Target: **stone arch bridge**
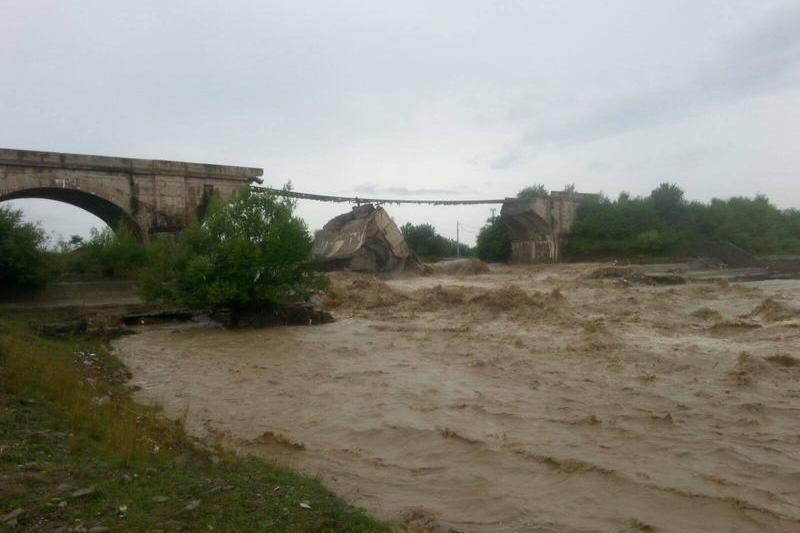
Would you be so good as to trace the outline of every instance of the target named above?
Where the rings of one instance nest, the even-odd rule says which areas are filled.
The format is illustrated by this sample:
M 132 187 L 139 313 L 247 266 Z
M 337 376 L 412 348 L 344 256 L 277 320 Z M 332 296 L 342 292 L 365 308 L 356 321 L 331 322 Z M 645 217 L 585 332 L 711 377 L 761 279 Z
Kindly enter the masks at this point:
M 202 214 L 211 195 L 218 195 L 224 202 L 232 199 L 241 188 L 260 181 L 263 169 L 242 167 L 170 161 L 125 158 L 7 149 L 0 149 L 0 201 L 27 198 L 40 198 L 60 201 L 77 206 L 97 216 L 113 228 L 120 223 L 127 225 L 140 241 L 146 241 L 156 234 L 178 232 Z

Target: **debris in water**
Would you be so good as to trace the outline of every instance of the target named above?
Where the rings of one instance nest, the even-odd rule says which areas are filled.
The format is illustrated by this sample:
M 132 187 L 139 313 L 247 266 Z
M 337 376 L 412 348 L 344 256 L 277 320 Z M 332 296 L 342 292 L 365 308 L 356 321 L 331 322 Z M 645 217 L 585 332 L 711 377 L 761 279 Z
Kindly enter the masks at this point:
M 313 247 L 313 253 L 326 270 L 348 270 L 360 272 L 426 272 L 427 269 L 410 249 L 401 231 L 382 207 L 367 204 L 353 207 L 351 212 L 340 215 L 329 221 L 315 236 Z

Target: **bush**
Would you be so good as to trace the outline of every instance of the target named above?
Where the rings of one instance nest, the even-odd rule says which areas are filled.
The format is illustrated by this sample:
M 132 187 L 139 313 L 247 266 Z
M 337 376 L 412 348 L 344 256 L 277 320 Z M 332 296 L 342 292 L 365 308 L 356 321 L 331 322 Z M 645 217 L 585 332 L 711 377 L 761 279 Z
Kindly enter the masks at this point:
M 234 203 L 222 206 L 217 200 L 211 201 L 204 221 L 190 226 L 179 235 L 174 243 L 162 238 L 151 246 L 151 263 L 143 274 L 143 291 L 146 298 L 171 302 L 192 308 L 231 311 L 231 324 L 236 325 L 241 312 L 264 309 L 278 304 L 303 300 L 325 287 L 328 279 L 314 272 L 311 255 L 312 241 L 304 222 L 293 215 L 294 202 L 268 193 L 255 193 L 244 188 Z
M 487 222 L 481 229 L 478 235 L 476 249 L 477 255 L 481 260 L 489 262 L 507 262 L 511 254 L 511 244 L 508 229 L 497 216 L 487 220 Z
M 517 198 L 520 199 L 532 200 L 538 198 L 549 198 L 549 193 L 545 187 L 546 186 L 540 184 L 529 186 L 524 188 L 517 193 Z
M 89 239 L 85 241 L 78 236 L 72 236 L 69 241 L 59 243 L 58 257 L 54 258 L 61 275 L 67 277 L 75 276 L 92 278 L 97 277 L 135 278 L 148 261 L 147 252 L 145 246 L 139 242 L 129 228 L 121 222 L 116 229 L 106 228 L 101 231 L 93 228 Z
M 664 240 L 658 230 L 649 230 L 638 235 L 636 239 L 636 247 L 640 250 L 650 252 L 656 252 L 664 250 Z
M 44 249 L 46 238 L 42 229 L 35 224 L 23 222 L 21 211 L 6 207 L 0 206 L 0 289 L 3 293 L 7 291 L 32 289 L 44 285 L 47 279 L 46 257 Z

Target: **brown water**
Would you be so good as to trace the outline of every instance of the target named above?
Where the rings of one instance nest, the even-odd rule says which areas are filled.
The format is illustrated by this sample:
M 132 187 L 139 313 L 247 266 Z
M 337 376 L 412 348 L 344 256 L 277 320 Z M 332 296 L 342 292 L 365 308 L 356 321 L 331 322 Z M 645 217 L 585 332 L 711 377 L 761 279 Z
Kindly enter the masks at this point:
M 794 365 L 800 346 L 800 281 L 768 281 L 743 284 L 715 282 L 653 287 L 587 277 L 597 265 L 493 269 L 491 274 L 468 277 L 439 276 L 384 282 L 356 276 L 338 276 L 329 303 L 338 321 L 324 326 L 231 331 L 201 324 L 152 328 L 117 341 L 116 347 L 141 387 L 140 399 L 163 405 L 167 414 L 184 419 L 190 433 L 315 474 L 346 500 L 411 531 L 429 531 L 438 525 L 464 531 L 800 531 L 800 366 Z

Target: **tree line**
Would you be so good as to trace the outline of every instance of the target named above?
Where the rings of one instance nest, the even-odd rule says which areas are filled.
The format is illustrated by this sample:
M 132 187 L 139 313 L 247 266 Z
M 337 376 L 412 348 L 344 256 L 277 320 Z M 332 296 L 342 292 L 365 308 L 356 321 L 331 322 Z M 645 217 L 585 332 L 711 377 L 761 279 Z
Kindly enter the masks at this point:
M 620 255 L 666 255 L 684 245 L 702 245 L 710 243 L 728 242 L 756 255 L 783 254 L 800 254 L 800 211 L 793 209 L 781 210 L 771 203 L 765 195 L 758 195 L 753 198 L 736 197 L 725 200 L 714 199 L 707 203 L 686 200 L 683 189 L 674 184 L 662 183 L 647 196 L 633 197 L 623 191 L 615 201 L 602 196 L 583 203 L 579 208 L 577 221 L 568 237 L 565 249 L 567 255 L 577 257 Z

